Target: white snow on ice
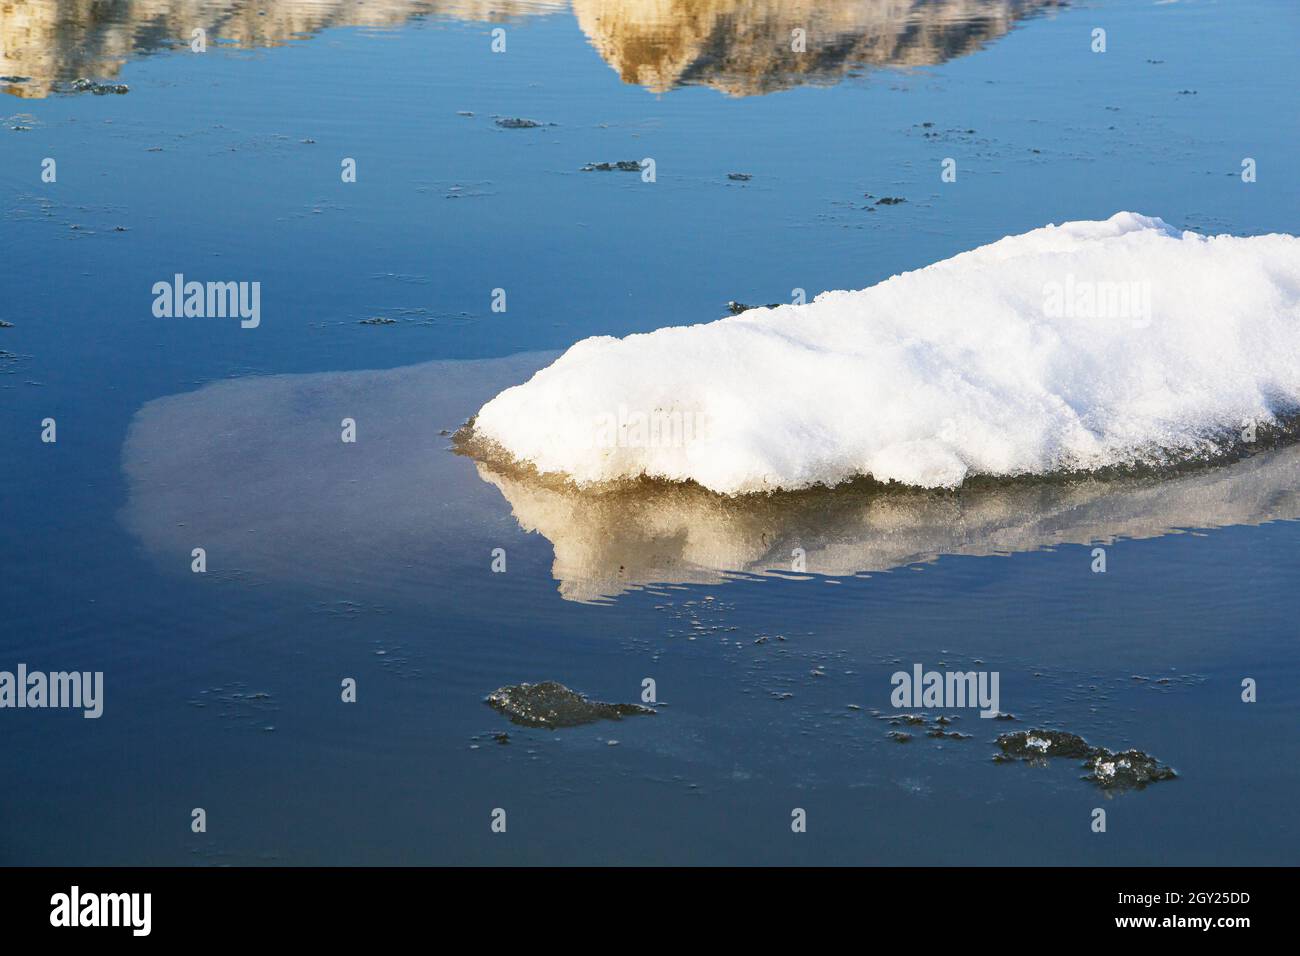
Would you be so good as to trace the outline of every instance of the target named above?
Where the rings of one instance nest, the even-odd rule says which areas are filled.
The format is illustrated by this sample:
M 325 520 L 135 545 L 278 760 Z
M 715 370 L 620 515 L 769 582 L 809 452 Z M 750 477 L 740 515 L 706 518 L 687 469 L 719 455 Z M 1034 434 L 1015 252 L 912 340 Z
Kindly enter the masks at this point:
M 580 341 L 524 384 L 506 389 L 481 408 L 474 422 L 474 435 L 543 473 L 559 473 L 581 485 L 641 477 L 694 482 L 725 494 L 836 484 L 859 475 L 929 487 L 955 487 L 970 475 L 1014 476 L 1171 460 L 1221 451 L 1249 423 L 1266 424 L 1300 409 L 1300 239 L 1287 235 L 1210 237 L 1176 230 L 1158 219 L 1122 211 L 1106 221 L 1070 222 L 1003 239 L 859 291 L 828 291 L 806 305 L 753 310 L 710 323 Z

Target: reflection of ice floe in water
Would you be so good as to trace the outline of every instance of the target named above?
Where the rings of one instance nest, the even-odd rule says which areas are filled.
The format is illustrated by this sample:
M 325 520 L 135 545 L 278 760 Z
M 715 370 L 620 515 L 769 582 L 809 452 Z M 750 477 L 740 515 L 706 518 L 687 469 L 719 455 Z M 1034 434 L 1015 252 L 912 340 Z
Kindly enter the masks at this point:
M 1231 452 L 1247 422 L 1277 427 L 1300 409 L 1300 239 L 1291 236 L 1203 237 L 1130 212 L 1103 221 L 1066 223 L 1012 236 L 859 291 L 827 291 L 808 304 L 753 310 L 705 324 L 662 328 L 648 334 L 584 339 L 523 385 L 508 389 L 481 408 L 472 426 L 478 448 L 585 485 L 648 478 L 688 482 L 728 494 L 835 485 L 859 476 L 923 487 L 955 487 L 971 476 L 1019 476 L 1147 465 L 1162 466 Z
M 511 613 L 505 590 L 530 585 L 518 556 L 523 532 L 540 533 L 553 547 L 552 575 L 567 600 L 590 601 L 653 583 L 720 582 L 730 573 L 790 569 L 793 549 L 804 549 L 807 572 L 833 576 L 882 570 L 953 554 L 987 555 L 1125 537 L 1151 537 L 1173 529 L 1259 523 L 1300 516 L 1300 446 L 1262 453 L 1238 462 L 1160 479 L 1010 482 L 946 492 L 916 490 L 885 492 L 858 487 L 763 496 L 723 497 L 694 486 L 642 483 L 597 495 L 453 455 L 442 432 L 462 422 L 489 395 L 524 379 L 555 356 L 532 354 L 494 360 L 433 362 L 393 370 L 258 377 L 227 381 L 149 403 L 136 414 L 122 453 L 129 494 L 121 518 L 161 565 L 188 575 L 192 548 L 205 547 L 210 575 L 237 569 L 240 583 L 286 582 L 385 606 L 401 601 L 473 607 L 480 614 Z M 491 548 L 511 547 L 508 574 L 489 573 Z M 340 421 L 347 416 L 357 421 L 357 444 L 340 442 Z
M 1032 551 L 1060 545 L 1106 543 L 1116 538 L 1151 538 L 1182 529 L 1258 524 L 1272 520 L 1300 518 L 1300 446 L 1288 446 L 1223 466 L 1202 468 L 1172 477 L 1000 482 L 955 491 L 885 490 L 856 487 L 761 496 L 724 497 L 694 486 L 645 483 L 599 494 L 480 464 L 480 475 L 500 489 L 524 530 L 541 532 L 555 547 L 553 574 L 566 598 L 587 602 L 650 584 L 722 582 L 732 573 L 805 570 L 813 574 L 835 577 L 902 567 L 950 555 L 985 556 Z
M 936 65 L 973 52 L 1010 31 L 1019 19 L 1063 5 L 1053 0 L 573 0 L 574 16 L 594 47 L 624 81 L 661 93 L 683 85 L 707 85 L 737 96 L 761 94 L 803 85 L 827 85 L 839 82 L 855 69 Z M 800 44 L 796 31 L 803 31 L 802 50 Z

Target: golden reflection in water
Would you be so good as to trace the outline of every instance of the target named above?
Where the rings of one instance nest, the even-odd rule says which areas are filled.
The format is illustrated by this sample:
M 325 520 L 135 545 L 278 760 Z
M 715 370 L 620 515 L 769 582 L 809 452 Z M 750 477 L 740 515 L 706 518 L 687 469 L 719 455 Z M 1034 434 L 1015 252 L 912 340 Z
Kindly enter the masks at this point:
M 0 0 L 0 90 L 20 97 L 41 98 L 53 92 L 56 84 L 81 78 L 101 79 L 115 77 L 130 58 L 165 48 L 188 48 L 194 29 L 205 29 L 210 50 L 221 42 L 244 49 L 279 46 L 296 39 L 304 39 L 334 26 L 397 27 L 416 17 L 441 17 L 470 22 L 504 22 L 527 16 L 564 11 L 565 0 Z
M 761 94 L 806 84 L 829 85 L 866 68 L 931 66 L 970 53 L 1010 31 L 1020 19 L 1061 5 L 1065 0 L 572 0 L 573 13 L 592 46 L 624 81 L 660 93 L 685 85 L 706 85 L 736 96 Z M 61 81 L 114 78 L 131 56 L 188 45 L 194 29 L 203 28 L 211 45 L 221 42 L 240 48 L 272 47 L 337 26 L 396 27 L 416 17 L 440 17 L 466 22 L 502 22 L 564 10 L 565 0 L 0 0 L 0 91 L 33 99 L 49 95 Z M 796 30 L 804 31 L 804 50 L 796 52 Z
M 494 464 L 476 463 L 480 477 L 500 490 L 522 530 L 543 535 L 554 546 L 553 576 L 565 598 L 586 603 L 655 584 L 719 583 L 735 573 L 798 572 L 839 578 L 927 563 L 946 555 L 990 556 L 1160 536 L 1186 529 L 1249 525 L 1300 518 L 1300 446 L 1293 445 L 1230 464 L 1161 477 L 1000 482 L 953 492 L 843 487 L 838 489 L 727 498 L 694 486 L 648 483 L 600 493 L 579 490 Z
M 599 53 L 624 81 L 661 93 L 685 85 L 706 85 L 736 96 L 762 94 L 806 84 L 831 85 L 859 69 L 935 65 L 972 52 L 1009 31 L 1023 17 L 1061 5 L 1054 0 L 572 0 L 579 25 Z M 804 51 L 795 52 L 795 30 L 805 30 Z

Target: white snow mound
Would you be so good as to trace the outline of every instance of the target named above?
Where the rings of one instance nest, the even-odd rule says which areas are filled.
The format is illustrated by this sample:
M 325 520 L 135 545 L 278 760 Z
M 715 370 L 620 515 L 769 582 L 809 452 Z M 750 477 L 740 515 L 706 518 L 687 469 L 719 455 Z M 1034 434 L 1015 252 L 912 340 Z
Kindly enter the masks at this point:
M 859 475 L 927 487 L 955 487 L 971 475 L 1014 476 L 1147 463 L 1161 464 L 1223 451 L 1254 427 L 1276 423 L 1300 410 L 1300 238 L 1279 234 L 1247 238 L 1179 232 L 1158 219 L 1123 211 L 1104 221 L 1069 222 L 1006 238 L 859 291 L 826 291 L 809 304 L 757 309 L 710 323 L 580 341 L 528 382 L 501 392 L 479 410 L 472 431 L 514 459 L 584 485 L 642 477 L 686 481 L 726 494 L 833 485 Z

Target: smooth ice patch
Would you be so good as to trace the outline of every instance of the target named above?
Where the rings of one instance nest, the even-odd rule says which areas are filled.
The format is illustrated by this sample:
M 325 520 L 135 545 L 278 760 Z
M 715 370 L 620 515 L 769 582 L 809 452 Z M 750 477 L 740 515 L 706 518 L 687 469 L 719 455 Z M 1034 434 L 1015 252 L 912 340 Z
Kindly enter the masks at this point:
M 1250 427 L 1270 425 L 1300 409 L 1300 239 L 1291 236 L 1209 237 L 1173 229 L 1159 219 L 1120 212 L 1106 221 L 1071 222 L 1012 236 L 860 291 L 827 291 L 807 305 L 759 309 L 710 323 L 579 342 L 526 383 L 506 390 L 482 407 L 472 424 L 474 440 L 504 456 L 585 485 L 640 477 L 693 482 L 725 494 L 837 484 L 860 475 L 925 487 L 955 487 L 971 475 L 1014 476 L 1170 461 L 1224 452 Z

